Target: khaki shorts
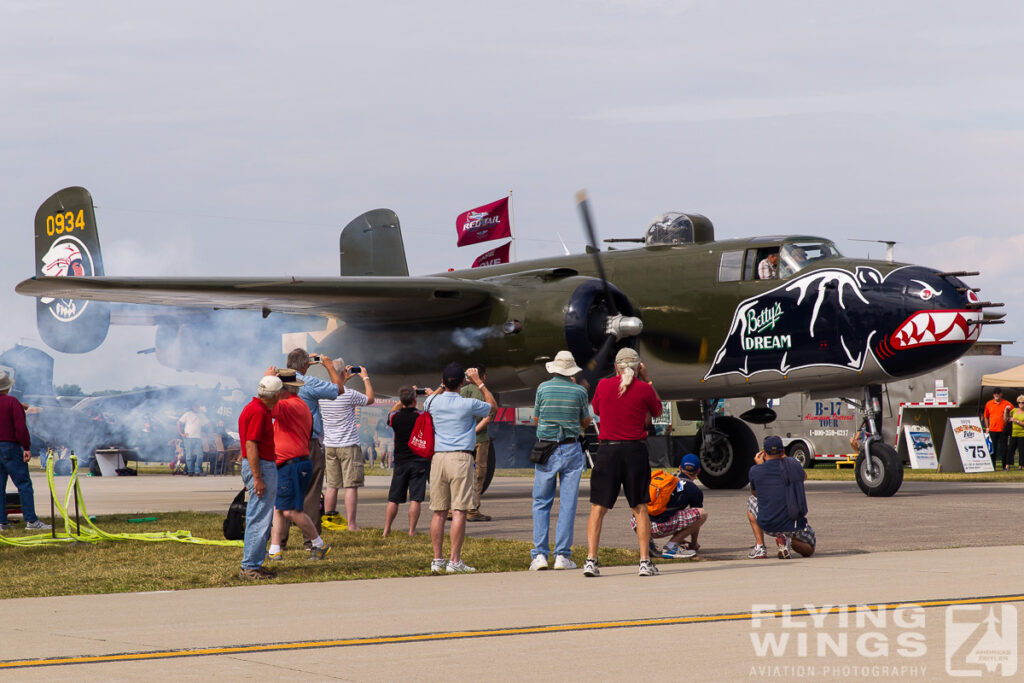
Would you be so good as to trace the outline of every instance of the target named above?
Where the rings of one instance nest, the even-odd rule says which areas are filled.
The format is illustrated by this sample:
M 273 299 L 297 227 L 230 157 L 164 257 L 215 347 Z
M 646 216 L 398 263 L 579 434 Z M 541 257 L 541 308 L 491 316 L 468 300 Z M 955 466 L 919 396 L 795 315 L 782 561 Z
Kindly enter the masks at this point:
M 454 510 L 465 511 L 472 509 L 475 501 L 475 488 L 474 455 L 464 451 L 436 452 L 431 460 L 430 479 L 430 509 L 434 511 Z
M 326 447 L 325 468 L 325 487 L 334 489 L 362 487 L 364 483 L 364 464 L 362 451 L 358 446 L 345 446 L 341 447 Z

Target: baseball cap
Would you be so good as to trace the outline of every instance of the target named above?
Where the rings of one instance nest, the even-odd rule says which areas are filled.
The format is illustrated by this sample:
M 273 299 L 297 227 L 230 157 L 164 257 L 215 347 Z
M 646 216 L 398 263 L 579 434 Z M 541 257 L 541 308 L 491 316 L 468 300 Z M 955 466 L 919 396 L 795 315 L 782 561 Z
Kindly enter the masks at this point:
M 276 376 L 263 376 L 259 382 L 258 388 L 261 393 L 272 394 L 280 391 L 283 387 L 281 379 Z
M 457 362 L 453 361 L 444 368 L 442 376 L 443 381 L 458 379 L 460 380 L 464 378 L 465 374 L 465 370 L 463 366 Z
M 766 436 L 763 443 L 764 451 L 768 454 L 781 454 L 784 450 L 783 443 L 781 438 L 774 435 Z
M 697 472 L 700 468 L 700 460 L 698 456 L 689 452 L 688 454 L 684 455 L 680 464 L 680 469 L 686 470 L 692 472 Z

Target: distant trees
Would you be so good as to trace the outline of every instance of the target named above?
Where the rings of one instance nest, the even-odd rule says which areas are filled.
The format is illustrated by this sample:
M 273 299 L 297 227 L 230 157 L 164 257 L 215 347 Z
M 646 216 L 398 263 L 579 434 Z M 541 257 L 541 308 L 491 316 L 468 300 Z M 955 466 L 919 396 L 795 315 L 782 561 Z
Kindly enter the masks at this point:
M 80 386 L 76 384 L 62 384 L 54 386 L 54 393 L 59 396 L 84 396 L 85 394 Z

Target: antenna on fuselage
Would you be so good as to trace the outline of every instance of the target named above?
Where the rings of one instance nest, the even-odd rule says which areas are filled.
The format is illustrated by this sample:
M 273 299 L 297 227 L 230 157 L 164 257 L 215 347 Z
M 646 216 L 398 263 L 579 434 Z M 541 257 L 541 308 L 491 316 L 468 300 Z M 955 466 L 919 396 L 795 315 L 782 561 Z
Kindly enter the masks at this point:
M 850 238 L 851 241 L 868 242 L 874 242 L 886 245 L 885 260 L 890 263 L 894 263 L 894 245 L 902 243 L 903 242 L 888 240 L 874 240 L 866 239 Z

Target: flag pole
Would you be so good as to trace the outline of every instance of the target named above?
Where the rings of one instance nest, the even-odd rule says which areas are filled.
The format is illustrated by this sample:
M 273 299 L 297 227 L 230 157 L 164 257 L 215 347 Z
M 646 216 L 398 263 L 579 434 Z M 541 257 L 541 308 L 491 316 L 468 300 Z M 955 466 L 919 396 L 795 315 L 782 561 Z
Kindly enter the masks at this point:
M 517 262 L 516 235 L 514 228 L 513 194 L 512 189 L 508 190 L 509 200 L 509 215 L 512 251 L 511 262 Z

